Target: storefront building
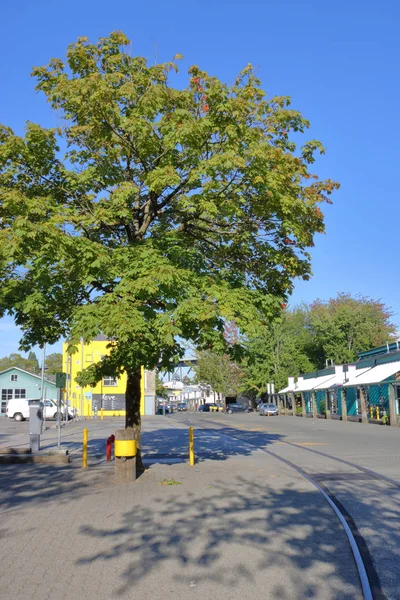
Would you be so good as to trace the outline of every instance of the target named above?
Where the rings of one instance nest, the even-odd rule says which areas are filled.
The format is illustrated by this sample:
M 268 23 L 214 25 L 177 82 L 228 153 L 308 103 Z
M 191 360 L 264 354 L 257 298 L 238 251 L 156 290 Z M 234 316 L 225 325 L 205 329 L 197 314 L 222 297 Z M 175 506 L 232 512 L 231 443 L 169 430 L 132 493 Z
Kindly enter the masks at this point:
M 127 379 L 126 373 L 113 377 L 105 377 L 93 387 L 82 388 L 76 381 L 79 372 L 93 364 L 98 362 L 111 351 L 107 346 L 111 342 L 104 336 L 100 335 L 91 342 L 78 344 L 78 352 L 72 355 L 67 355 L 67 344 L 63 343 L 63 370 L 67 375 L 67 383 L 65 394 L 70 405 L 76 409 L 81 416 L 91 416 L 103 409 L 104 416 L 125 416 L 125 394 Z M 141 389 L 141 398 L 140 411 L 141 415 L 155 415 L 156 384 L 154 371 L 147 371 L 142 368 Z
M 352 364 L 335 365 L 321 370 L 299 376 L 296 382 L 294 377 L 289 378 L 287 387 L 279 391 L 276 397 L 282 411 L 291 414 L 367 422 L 387 423 L 398 426 L 400 417 L 400 354 L 399 341 L 358 354 L 360 359 Z

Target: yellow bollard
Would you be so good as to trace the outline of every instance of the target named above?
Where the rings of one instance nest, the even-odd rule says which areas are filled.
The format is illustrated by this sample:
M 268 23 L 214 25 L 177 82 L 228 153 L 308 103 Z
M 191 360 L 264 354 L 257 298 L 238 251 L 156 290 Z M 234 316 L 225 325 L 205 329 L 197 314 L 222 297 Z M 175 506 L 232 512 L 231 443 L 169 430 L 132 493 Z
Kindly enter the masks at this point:
M 101 407 L 100 416 L 101 420 L 102 420 L 104 419 L 103 408 L 104 407 Z
M 373 408 L 371 404 L 370 409 L 370 418 L 373 419 Z
M 195 462 L 194 447 L 194 431 L 193 427 L 189 427 L 189 460 L 190 466 L 194 466 Z
M 376 419 L 378 420 L 380 419 L 379 408 L 377 405 L 376 410 Z
M 87 468 L 87 458 L 88 438 L 88 430 L 86 427 L 83 431 L 83 445 L 82 464 L 82 468 Z

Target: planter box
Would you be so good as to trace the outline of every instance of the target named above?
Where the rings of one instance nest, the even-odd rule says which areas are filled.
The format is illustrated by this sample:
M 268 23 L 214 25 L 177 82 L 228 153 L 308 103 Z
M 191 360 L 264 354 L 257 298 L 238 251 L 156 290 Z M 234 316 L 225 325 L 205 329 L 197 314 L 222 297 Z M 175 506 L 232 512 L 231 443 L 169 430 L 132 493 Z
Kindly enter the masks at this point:
M 61 465 L 70 463 L 70 454 L 53 453 L 55 454 L 43 454 L 39 453 L 37 454 L 0 454 L 0 464 L 22 464 L 20 463 L 28 464 L 26 463 L 35 464 L 56 464 Z

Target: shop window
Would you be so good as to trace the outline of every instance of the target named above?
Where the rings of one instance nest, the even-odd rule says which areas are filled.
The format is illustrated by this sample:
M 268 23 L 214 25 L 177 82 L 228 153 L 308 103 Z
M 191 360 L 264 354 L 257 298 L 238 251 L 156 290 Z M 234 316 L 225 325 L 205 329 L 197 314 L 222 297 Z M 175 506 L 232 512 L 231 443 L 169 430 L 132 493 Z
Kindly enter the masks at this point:
M 2 401 L 8 401 L 12 399 L 13 395 L 13 390 L 11 389 L 2 389 Z

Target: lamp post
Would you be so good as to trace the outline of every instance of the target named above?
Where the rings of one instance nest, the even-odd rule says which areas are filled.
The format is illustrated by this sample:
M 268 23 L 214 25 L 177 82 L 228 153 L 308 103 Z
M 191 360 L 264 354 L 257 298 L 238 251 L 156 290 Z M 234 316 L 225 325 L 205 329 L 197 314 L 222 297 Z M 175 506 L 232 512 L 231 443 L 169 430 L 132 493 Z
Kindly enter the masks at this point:
M 45 364 L 45 360 L 46 344 L 44 344 L 42 348 L 42 356 L 41 375 L 41 389 L 40 400 L 43 401 L 44 395 L 44 380 Z
M 40 397 L 40 402 L 45 402 L 44 385 L 45 362 L 46 349 L 46 345 L 45 342 L 42 348 L 42 354 L 41 375 Z M 43 409 L 43 425 L 45 429 L 46 417 L 46 407 L 44 404 Z

